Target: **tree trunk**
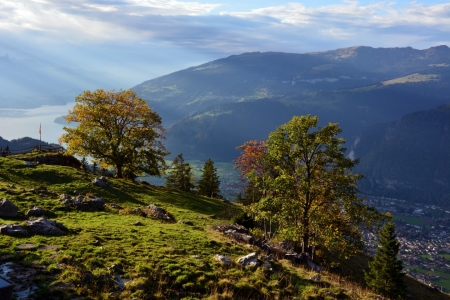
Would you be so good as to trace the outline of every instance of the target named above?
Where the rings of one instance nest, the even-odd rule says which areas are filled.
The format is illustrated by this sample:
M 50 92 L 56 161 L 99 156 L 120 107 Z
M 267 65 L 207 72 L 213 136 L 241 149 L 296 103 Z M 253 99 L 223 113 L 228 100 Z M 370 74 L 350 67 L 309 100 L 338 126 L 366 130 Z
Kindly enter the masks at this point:
M 119 178 L 123 178 L 123 174 L 122 169 L 123 169 L 122 165 L 116 165 L 116 176 Z
M 310 236 L 309 231 L 309 224 L 308 219 L 304 216 L 302 221 L 301 221 L 303 229 L 302 240 L 302 252 L 304 253 L 308 252 L 309 240 Z M 305 213 L 304 215 L 306 215 Z

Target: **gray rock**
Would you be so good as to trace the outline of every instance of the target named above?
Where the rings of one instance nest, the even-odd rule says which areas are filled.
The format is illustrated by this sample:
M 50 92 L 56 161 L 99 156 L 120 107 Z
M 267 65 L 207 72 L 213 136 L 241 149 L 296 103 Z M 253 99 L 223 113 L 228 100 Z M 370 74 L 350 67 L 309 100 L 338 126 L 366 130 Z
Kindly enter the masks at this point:
M 162 220 L 171 221 L 172 219 L 167 213 L 165 210 L 153 204 L 150 205 L 144 208 L 145 213 L 150 216 L 152 216 L 158 219 Z
M 105 201 L 103 198 L 99 197 L 94 197 L 96 198 L 92 198 L 85 200 L 85 203 L 89 205 L 91 207 L 95 209 L 100 209 L 100 210 L 104 209 Z
M 18 214 L 18 207 L 15 205 L 10 201 L 5 198 L 4 199 L 0 201 L 0 217 L 16 217 Z
M 27 216 L 30 217 L 38 217 L 46 215 L 47 211 L 44 209 L 38 206 L 35 206 L 27 212 Z
M 59 199 L 63 201 L 64 200 L 71 200 L 72 198 L 70 195 L 66 194 L 61 194 L 59 197 Z
M 214 257 L 215 260 L 222 263 L 226 265 L 231 265 L 232 263 L 231 259 L 230 259 L 225 256 L 218 254 L 217 253 Z
M 110 204 L 109 204 L 111 208 L 118 209 L 122 209 L 124 208 L 116 204 L 112 203 Z
M 33 232 L 37 234 L 48 235 L 64 235 L 64 231 L 62 230 L 66 230 L 65 226 L 61 223 L 46 219 L 47 218 L 38 218 L 40 219 L 26 221 L 27 224 Z
M 79 195 L 75 197 L 74 202 L 75 205 L 79 205 L 83 202 L 84 198 L 84 196 L 80 195 Z
M 231 229 L 229 229 L 225 231 L 224 234 L 229 236 L 236 240 L 236 241 L 243 242 L 250 244 L 253 244 L 254 242 L 254 236 L 239 232 L 237 230 Z
M 240 258 L 236 261 L 243 267 L 255 267 L 259 265 L 260 263 L 258 259 L 258 256 L 256 252 L 254 252 Z
M 271 263 L 266 261 L 266 262 L 263 263 L 262 267 L 267 270 L 271 270 L 272 268 L 272 267 Z
M 107 181 L 106 177 L 102 177 L 104 176 L 100 177 L 97 177 L 92 180 L 93 185 L 100 187 L 107 187 Z
M 65 199 L 61 201 L 61 204 L 65 206 L 71 206 L 75 203 L 70 199 Z
M 28 236 L 29 234 L 29 232 L 23 226 L 14 224 L 6 224 L 8 225 L 4 225 L 0 226 L 0 234 L 2 234 L 14 236 Z

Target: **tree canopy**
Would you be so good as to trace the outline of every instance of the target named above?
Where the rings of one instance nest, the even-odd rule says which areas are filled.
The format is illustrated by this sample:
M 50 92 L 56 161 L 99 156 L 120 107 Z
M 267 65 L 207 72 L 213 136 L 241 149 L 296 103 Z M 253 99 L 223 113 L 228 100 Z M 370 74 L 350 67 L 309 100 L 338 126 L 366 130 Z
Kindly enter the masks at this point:
M 150 175 L 160 175 L 165 166 L 164 157 L 168 154 L 161 141 L 164 135 L 160 116 L 150 108 L 144 100 L 140 99 L 133 90 L 121 90 L 117 92 L 99 89 L 92 92 L 86 91 L 76 97 L 76 103 L 74 107 L 65 118 L 68 123 L 78 123 L 77 127 L 64 127 L 65 133 L 59 138 L 59 142 L 67 144 L 68 152 L 81 156 L 89 156 L 107 165 L 115 167 L 117 177 L 121 178 L 125 175 L 133 177 L 144 172 Z
M 403 280 L 404 275 L 403 270 L 403 264 L 401 260 L 397 258 L 400 245 L 396 238 L 394 222 L 390 219 L 381 230 L 378 242 L 379 246 L 373 260 L 369 264 L 369 271 L 365 273 L 365 278 L 367 285 L 383 295 L 393 299 L 401 298 L 404 294 L 405 290 L 405 284 Z
M 193 181 L 193 175 L 190 164 L 185 161 L 181 152 L 173 161 L 169 171 L 168 170 L 168 175 L 166 178 L 166 187 L 170 188 L 174 188 L 186 192 L 190 192 L 194 186 Z
M 259 188 L 260 179 L 264 177 L 263 175 L 267 168 L 267 166 L 264 162 L 265 153 L 267 149 L 265 141 L 250 140 L 239 146 L 235 149 L 241 150 L 240 156 L 236 159 L 234 169 L 239 169 L 241 172 L 241 179 L 245 182 L 244 193 L 238 195 L 236 201 L 246 206 L 260 201 L 263 196 L 263 190 Z
M 197 181 L 198 187 L 198 194 L 212 198 L 220 198 L 220 183 L 219 178 L 217 174 L 217 170 L 214 166 L 213 160 L 208 159 L 205 163 L 202 169 L 202 173 L 201 178 Z
M 250 206 L 257 219 L 269 217 L 278 224 L 279 234 L 301 245 L 304 252 L 308 251 L 309 246 L 319 244 L 324 245 L 333 250 L 338 250 L 342 253 L 349 254 L 362 249 L 364 244 L 358 227 L 363 224 L 370 225 L 372 221 L 378 220 L 379 215 L 376 210 L 363 204 L 363 199 L 357 196 L 357 182 L 361 175 L 350 173 L 357 161 L 345 157 L 345 148 L 341 147 L 345 141 L 337 136 L 341 131 L 338 124 L 331 123 L 322 128 L 317 128 L 318 118 L 309 116 L 296 116 L 289 122 L 280 126 L 270 134 L 265 146 L 267 147 L 263 159 L 258 160 L 264 164 L 263 172 L 251 170 L 247 175 L 250 181 L 255 183 L 262 192 L 262 199 Z

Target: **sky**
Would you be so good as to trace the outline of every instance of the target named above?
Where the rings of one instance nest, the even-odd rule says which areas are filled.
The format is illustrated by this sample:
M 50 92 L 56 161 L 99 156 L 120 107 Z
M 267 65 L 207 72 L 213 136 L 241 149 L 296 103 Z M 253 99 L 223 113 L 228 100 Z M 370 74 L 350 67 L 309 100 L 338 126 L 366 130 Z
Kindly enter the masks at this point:
M 231 55 L 257 51 L 273 51 L 299 53 L 329 50 L 360 45 L 375 47 L 409 47 L 424 49 L 439 45 L 450 45 L 450 1 L 439 0 L 393 1 L 311 0 L 294 2 L 274 0 L 209 0 L 193 1 L 171 0 L 0 0 L 0 57 L 7 55 L 12 60 L 20 60 L 57 68 L 61 67 L 108 75 L 114 87 L 128 89 L 144 81 L 186 68 Z
M 273 51 L 301 53 L 361 45 L 376 47 L 410 47 L 423 49 L 442 44 L 450 44 L 450 2 L 441 0 L 395 1 L 359 1 L 313 0 L 294 2 L 266 0 L 239 1 L 235 0 L 184 1 L 178 0 L 0 0 L 0 56 L 8 54 L 12 59 L 27 59 L 61 66 L 115 74 L 120 78 L 124 88 L 128 88 L 147 80 L 178 70 L 234 54 L 257 51 Z

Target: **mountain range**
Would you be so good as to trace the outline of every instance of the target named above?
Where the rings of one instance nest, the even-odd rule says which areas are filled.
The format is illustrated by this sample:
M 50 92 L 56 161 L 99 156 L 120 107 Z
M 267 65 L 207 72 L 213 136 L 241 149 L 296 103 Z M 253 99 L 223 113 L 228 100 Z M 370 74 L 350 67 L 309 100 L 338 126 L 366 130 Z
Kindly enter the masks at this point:
M 354 47 L 329 51 L 301 54 L 267 52 L 244 53 L 213 61 L 141 83 L 132 88 L 161 115 L 167 131 L 166 147 L 175 155 L 182 152 L 187 159 L 204 159 L 211 158 L 217 161 L 231 161 L 239 155 L 235 148 L 248 140 L 265 140 L 270 132 L 296 115 L 319 115 L 321 127 L 329 122 L 337 122 L 343 130 L 342 135 L 347 141 L 348 154 L 362 159 L 357 171 L 367 175 L 363 185 L 365 192 L 407 198 L 414 194 L 417 202 L 431 202 L 438 198 L 445 202 L 441 196 L 450 192 L 448 185 L 449 175 L 448 168 L 436 161 L 428 166 L 428 172 L 422 171 L 424 165 L 416 162 L 420 156 L 405 155 L 409 153 L 419 153 L 428 146 L 426 142 L 415 142 L 413 125 L 423 123 L 426 118 L 415 119 L 415 112 L 426 111 L 433 116 L 432 109 L 445 110 L 444 104 L 450 103 L 450 47 L 438 46 L 427 49 Z M 393 135 L 397 130 L 406 137 L 395 145 L 381 146 L 387 135 Z M 423 126 L 424 135 L 431 139 L 443 138 L 425 132 L 435 130 L 429 126 Z M 445 116 L 437 121 L 437 126 L 445 127 Z M 427 151 L 437 154 L 439 149 L 431 145 Z M 422 174 L 413 180 L 402 178 L 414 174 Z M 400 130 L 392 124 L 402 124 L 409 129 Z M 410 169 L 401 169 L 401 164 L 410 163 Z M 436 177 L 429 178 L 430 172 L 437 172 Z M 390 172 L 383 166 L 391 166 Z M 427 175 L 430 180 L 423 180 Z M 423 192 L 417 193 L 420 188 Z

